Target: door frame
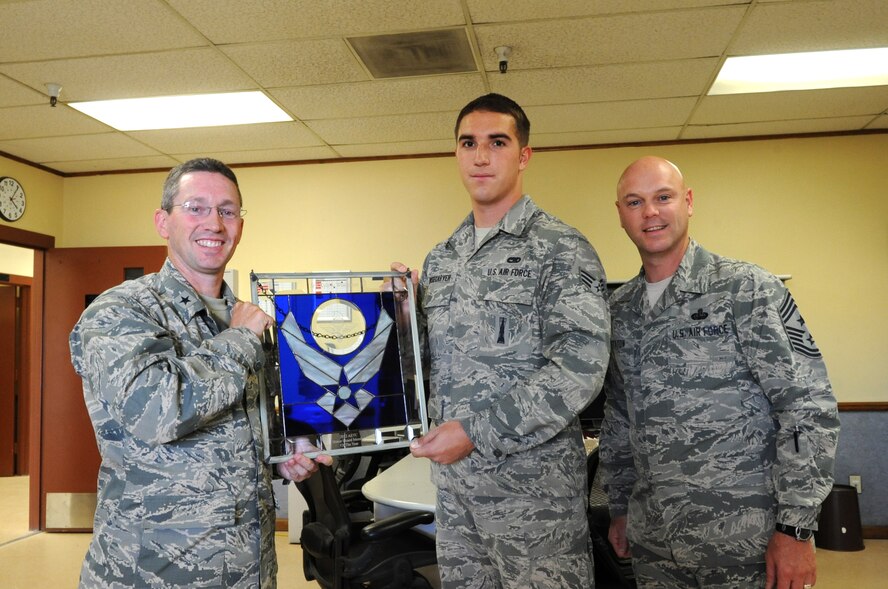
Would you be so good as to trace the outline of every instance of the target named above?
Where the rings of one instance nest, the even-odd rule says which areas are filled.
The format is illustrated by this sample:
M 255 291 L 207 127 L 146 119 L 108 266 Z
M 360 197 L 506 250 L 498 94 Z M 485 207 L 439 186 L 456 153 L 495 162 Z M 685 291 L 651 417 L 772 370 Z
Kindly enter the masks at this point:
M 29 349 L 30 363 L 28 372 L 29 428 L 29 529 L 34 530 L 40 529 L 42 475 L 41 451 L 42 430 L 43 346 L 43 316 L 45 251 L 55 247 L 55 236 L 48 235 L 20 229 L 6 225 L 0 225 L 0 243 L 31 249 L 34 251 L 34 268 L 31 289 Z

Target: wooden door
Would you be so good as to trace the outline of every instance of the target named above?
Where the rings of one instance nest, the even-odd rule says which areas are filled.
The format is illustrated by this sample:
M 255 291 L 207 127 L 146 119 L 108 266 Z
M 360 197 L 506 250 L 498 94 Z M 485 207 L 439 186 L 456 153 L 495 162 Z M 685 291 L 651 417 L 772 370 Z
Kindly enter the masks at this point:
M 30 400 L 31 340 L 30 336 L 31 322 L 31 304 L 30 299 L 32 278 L 4 274 L 0 276 L 0 476 L 29 475 Z
M 11 476 L 15 475 L 16 380 L 16 286 L 0 284 L 0 476 Z
M 54 249 L 47 251 L 45 263 L 44 328 L 44 367 L 41 436 L 41 453 L 42 475 L 40 528 L 48 531 L 61 530 L 91 530 L 95 506 L 97 476 L 100 459 L 91 423 L 84 404 L 81 380 L 71 366 L 68 338 L 73 327 L 90 300 L 105 290 L 124 281 L 126 277 L 158 271 L 166 257 L 166 248 L 162 246 Z

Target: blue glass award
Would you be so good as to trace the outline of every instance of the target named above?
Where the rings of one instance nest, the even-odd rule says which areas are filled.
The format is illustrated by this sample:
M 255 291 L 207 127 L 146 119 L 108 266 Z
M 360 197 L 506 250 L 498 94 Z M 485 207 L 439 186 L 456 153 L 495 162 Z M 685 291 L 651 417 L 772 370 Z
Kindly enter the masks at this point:
M 364 452 L 407 446 L 412 439 L 427 432 L 426 404 L 413 289 L 402 286 L 410 283 L 409 273 L 343 273 L 251 274 L 253 301 L 275 319 L 275 329 L 265 334 L 267 360 L 261 384 L 260 401 L 267 461 L 282 462 L 305 442 L 330 455 Z M 380 281 L 388 279 L 396 290 L 380 290 Z

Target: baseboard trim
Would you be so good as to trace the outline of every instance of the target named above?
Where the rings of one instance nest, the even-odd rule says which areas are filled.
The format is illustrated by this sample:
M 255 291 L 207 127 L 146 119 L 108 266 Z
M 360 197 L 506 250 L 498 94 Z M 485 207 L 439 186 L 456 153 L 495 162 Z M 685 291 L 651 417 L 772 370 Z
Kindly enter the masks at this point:
M 842 412 L 846 411 L 850 412 L 859 411 L 879 411 L 881 412 L 888 411 L 888 402 L 838 402 L 838 410 Z
M 288 523 L 289 525 L 289 520 L 285 518 L 277 518 L 275 524 L 275 532 L 287 532 L 289 528 Z
M 862 535 L 864 539 L 888 539 L 888 526 L 862 526 Z

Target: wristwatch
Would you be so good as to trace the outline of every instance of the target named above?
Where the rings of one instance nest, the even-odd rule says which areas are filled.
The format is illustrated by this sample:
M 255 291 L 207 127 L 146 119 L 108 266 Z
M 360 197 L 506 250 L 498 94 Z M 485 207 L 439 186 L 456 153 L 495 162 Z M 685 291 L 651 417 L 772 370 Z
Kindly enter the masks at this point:
M 814 530 L 777 523 L 776 526 L 776 531 L 783 533 L 792 537 L 798 541 L 808 541 L 814 536 Z

